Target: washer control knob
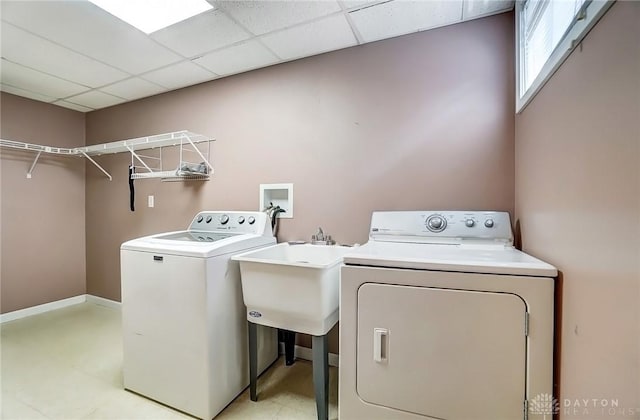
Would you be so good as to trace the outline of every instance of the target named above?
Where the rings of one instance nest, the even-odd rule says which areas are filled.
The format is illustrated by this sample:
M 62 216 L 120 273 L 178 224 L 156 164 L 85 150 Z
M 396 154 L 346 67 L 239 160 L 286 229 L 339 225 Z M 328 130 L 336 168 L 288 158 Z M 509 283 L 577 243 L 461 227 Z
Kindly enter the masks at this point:
M 247 219 L 249 224 L 251 224 L 251 225 L 255 223 L 255 217 L 251 216 Z
M 465 224 L 468 227 L 473 227 L 475 225 L 475 221 L 472 219 L 466 219 Z
M 442 216 L 435 214 L 437 215 L 431 215 L 427 220 L 426 227 L 432 232 L 439 232 L 443 231 L 446 227 L 446 221 Z
M 239 216 L 238 219 L 238 224 L 243 224 L 245 222 L 245 218 L 243 216 Z
M 203 220 L 204 219 L 202 215 L 199 215 L 197 218 L 197 223 L 201 223 Z
M 212 216 L 208 215 L 210 216 L 207 216 L 205 221 L 207 222 L 205 223 L 210 223 L 212 220 Z
M 220 223 L 223 224 L 223 225 L 228 223 L 229 221 L 229 216 L 225 214 L 220 217 Z
M 484 223 L 485 227 L 490 228 L 492 228 L 494 226 L 494 222 L 493 219 L 487 219 Z

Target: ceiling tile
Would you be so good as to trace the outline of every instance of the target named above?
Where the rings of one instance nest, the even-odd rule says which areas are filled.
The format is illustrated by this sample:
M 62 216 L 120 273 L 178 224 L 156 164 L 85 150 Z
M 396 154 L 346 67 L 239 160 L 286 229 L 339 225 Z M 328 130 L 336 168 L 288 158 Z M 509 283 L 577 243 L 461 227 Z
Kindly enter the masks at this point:
M 174 65 L 147 73 L 141 76 L 147 80 L 170 89 L 175 89 L 211 80 L 217 77 L 217 74 L 212 73 L 196 65 L 189 61 L 185 61 Z
M 193 61 L 201 65 L 220 75 L 228 75 L 238 73 L 273 64 L 280 60 L 257 41 L 250 41 L 239 45 L 223 49 L 206 55 Z
M 111 85 L 100 88 L 99 90 L 106 93 L 118 96 L 125 99 L 132 100 L 154 95 L 166 91 L 167 89 L 163 87 L 140 78 L 131 78 Z
M 9 60 L 26 66 L 67 80 L 71 80 L 90 87 L 97 87 L 129 77 L 128 74 L 55 44 L 38 36 L 34 35 L 5 22 L 1 26 L 1 44 L 2 56 Z
M 88 90 L 87 87 L 64 80 L 20 65 L 6 60 L 2 58 L 1 74 L 0 78 L 2 83 L 29 91 L 38 93 L 47 96 L 58 98 L 69 96 Z
M 125 102 L 126 100 L 118 97 L 101 92 L 93 90 L 82 94 L 67 98 L 66 97 L 66 102 L 68 102 L 91 108 L 96 109 L 107 107 L 121 103 Z
M 88 112 L 93 110 L 94 109 L 90 108 L 80 105 L 72 103 L 63 100 L 59 100 L 55 102 L 52 104 L 56 105 L 70 109 L 82 112 Z
M 344 15 L 339 14 L 317 21 L 267 35 L 260 39 L 279 56 L 285 60 L 303 57 L 352 46 L 357 45 L 357 41 Z
M 152 38 L 186 57 L 190 58 L 202 53 L 208 52 L 249 38 L 250 34 L 237 24 L 221 11 L 217 10 L 211 10 L 151 34 Z
M 83 1 L 1 1 L 2 19 L 75 51 L 132 74 L 143 72 L 181 60 L 181 57 L 155 42 L 143 33 L 89 2 Z
M 4 84 L 0 84 L 0 90 L 7 93 L 13 94 L 19 96 L 28 98 L 43 102 L 53 102 L 56 98 L 48 96 L 22 89 L 11 86 Z
M 365 42 L 369 42 L 415 32 L 426 29 L 447 25 L 461 20 L 462 14 L 462 0 L 432 1 L 416 1 L 396 0 L 351 12 L 349 14 L 353 22 L 362 36 Z
M 285 0 L 267 1 L 223 0 L 213 2 L 228 13 L 242 25 L 254 34 L 258 35 L 285 28 L 337 12 L 342 10 L 336 1 L 307 1 L 301 0 L 295 1 Z
M 467 20 L 500 12 L 512 9 L 514 6 L 514 0 L 464 0 L 463 13 L 463 19 Z

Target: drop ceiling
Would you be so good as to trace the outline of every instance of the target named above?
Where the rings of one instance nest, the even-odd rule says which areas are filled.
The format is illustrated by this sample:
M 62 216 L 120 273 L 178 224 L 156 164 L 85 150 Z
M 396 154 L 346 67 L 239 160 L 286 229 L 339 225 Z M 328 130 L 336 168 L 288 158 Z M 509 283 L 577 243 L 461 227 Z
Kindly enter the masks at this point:
M 215 79 L 297 59 L 503 12 L 513 8 L 514 0 L 481 0 L 301 1 L 296 0 L 280 1 L 209 1 L 213 9 L 148 35 L 85 0 L 49 1 L 15 1 L 1 0 L 1 28 L 1 91 L 84 112 L 95 110 Z

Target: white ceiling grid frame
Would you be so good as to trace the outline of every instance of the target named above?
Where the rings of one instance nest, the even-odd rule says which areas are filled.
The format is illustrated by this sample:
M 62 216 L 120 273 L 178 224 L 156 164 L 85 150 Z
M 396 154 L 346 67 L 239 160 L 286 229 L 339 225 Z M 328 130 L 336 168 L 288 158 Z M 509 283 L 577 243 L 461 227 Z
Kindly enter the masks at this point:
M 332 15 L 332 16 L 263 36 L 260 40 L 279 56 L 286 60 L 290 60 L 318 54 L 353 46 L 358 45 L 358 42 L 346 18 L 343 14 Z M 316 35 L 320 33 L 326 34 L 320 38 Z
M 66 47 L 131 74 L 136 74 L 155 69 L 182 60 L 180 56 L 161 46 L 142 32 L 118 19 L 91 3 L 84 1 L 57 1 L 53 2 L 43 1 L 2 1 L 2 19 Z
M 338 2 L 342 10 L 346 20 L 353 34 L 356 39 L 358 45 L 364 44 L 363 39 L 357 28 L 351 19 L 350 14 L 346 12 L 351 8 L 346 4 L 351 2 L 340 0 Z M 362 4 L 362 3 L 366 4 L 369 3 L 366 1 L 359 1 L 355 3 Z
M 257 41 L 253 40 L 237 45 L 219 50 L 205 55 L 199 58 L 194 60 L 194 62 L 222 76 L 238 73 L 256 68 L 268 66 L 280 62 L 279 58 Z
M 112 106 L 121 103 L 126 102 L 126 99 L 118 97 L 105 93 L 96 90 L 92 90 L 78 95 L 67 98 L 66 101 L 69 102 L 94 109 Z
M 167 91 L 167 88 L 158 85 L 138 77 L 134 77 L 100 88 L 99 91 L 124 98 L 128 100 L 133 100 L 162 93 Z
M 213 9 L 153 33 L 149 35 L 156 41 L 187 58 L 192 58 L 198 55 L 228 46 L 250 38 L 251 34 L 231 19 L 220 10 Z
M 245 28 L 255 35 L 262 35 L 277 30 L 286 28 L 337 12 L 342 10 L 336 0 L 312 1 L 298 0 L 294 1 L 286 0 L 257 1 L 253 0 L 224 0 L 222 1 L 210 1 L 228 14 Z
M 90 108 L 80 105 L 65 101 L 66 100 L 60 100 L 53 102 L 53 104 L 70 109 L 81 112 L 88 112 L 93 110 L 93 108 Z
M 350 9 L 363 8 L 366 6 L 370 6 L 378 3 L 382 3 L 390 0 L 340 0 L 340 1 L 346 9 Z
M 5 92 L 19 96 L 28 98 L 43 102 L 53 102 L 57 98 L 44 95 L 27 90 L 12 86 L 4 84 L 5 83 L 0 83 L 0 90 Z
M 87 87 L 58 78 L 30 68 L 2 59 L 2 83 L 26 90 L 57 98 L 62 98 L 80 93 L 89 89 Z
M 461 21 L 462 17 L 462 0 L 431 1 L 397 0 L 383 3 L 349 12 L 352 21 L 357 27 L 365 42 L 370 42 L 420 31 Z
M 1 26 L 1 49 L 3 57 L 15 63 L 67 80 L 73 80 L 78 83 L 93 88 L 127 78 L 128 74 L 70 50 L 5 22 Z
M 146 80 L 170 89 L 175 89 L 200 83 L 217 78 L 218 75 L 210 72 L 202 67 L 195 64 L 190 61 L 184 61 L 144 74 L 140 76 Z

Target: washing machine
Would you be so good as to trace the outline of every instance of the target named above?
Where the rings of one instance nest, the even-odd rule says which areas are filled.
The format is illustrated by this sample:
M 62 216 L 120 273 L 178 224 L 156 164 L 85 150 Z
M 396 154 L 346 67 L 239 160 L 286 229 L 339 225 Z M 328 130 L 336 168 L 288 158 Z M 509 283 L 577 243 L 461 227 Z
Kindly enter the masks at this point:
M 501 212 L 448 211 L 373 212 L 368 243 L 345 255 L 341 270 L 340 303 L 339 418 L 343 420 L 358 419 L 431 419 L 484 420 L 549 419 L 558 407 L 553 395 L 554 278 L 558 275 L 556 268 L 514 248 L 509 214 Z
M 229 259 L 234 254 L 275 244 L 267 215 L 260 212 L 234 212 L 204 211 L 196 215 L 187 230 L 153 235 L 125 242 L 121 247 L 122 318 L 123 334 L 123 376 L 125 389 L 132 391 L 201 419 L 212 419 L 249 384 L 249 374 L 246 311 L 243 301 L 238 263 Z M 258 334 L 259 371 L 266 369 L 277 357 L 277 331 L 263 326 Z

